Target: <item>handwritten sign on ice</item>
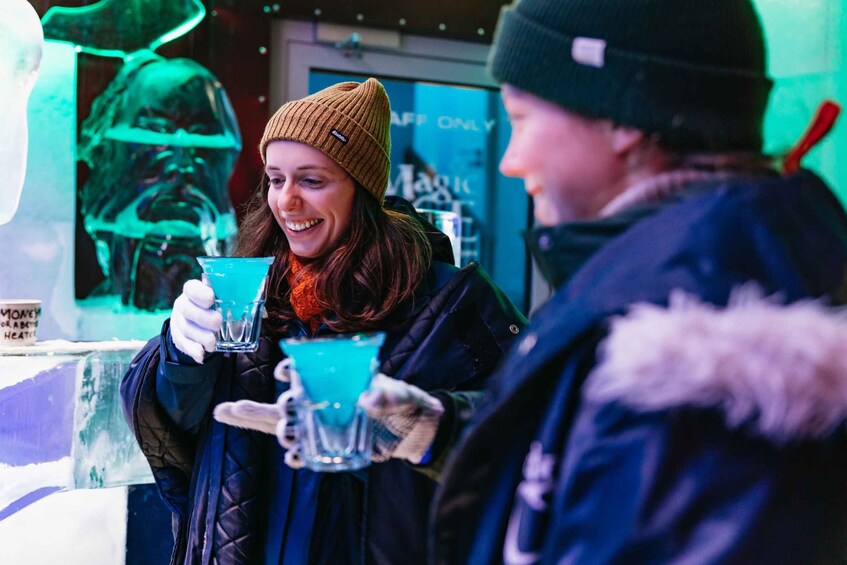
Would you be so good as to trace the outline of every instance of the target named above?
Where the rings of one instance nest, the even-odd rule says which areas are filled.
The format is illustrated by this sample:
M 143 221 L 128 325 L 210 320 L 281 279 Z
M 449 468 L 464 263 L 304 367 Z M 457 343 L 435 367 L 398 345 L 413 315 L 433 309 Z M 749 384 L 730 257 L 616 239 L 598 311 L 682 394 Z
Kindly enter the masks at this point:
M 41 311 L 41 302 L 37 300 L 1 300 L 0 305 L 0 347 L 9 346 L 31 345 L 35 343 L 37 338 L 37 329 Z

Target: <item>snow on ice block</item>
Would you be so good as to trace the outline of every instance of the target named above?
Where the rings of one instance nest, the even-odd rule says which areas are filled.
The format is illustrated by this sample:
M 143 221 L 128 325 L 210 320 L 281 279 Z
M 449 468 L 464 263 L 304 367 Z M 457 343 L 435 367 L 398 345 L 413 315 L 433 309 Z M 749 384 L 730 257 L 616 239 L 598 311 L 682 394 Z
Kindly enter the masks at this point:
M 57 340 L 39 343 L 34 346 L 0 349 L 0 521 L 47 495 L 60 490 L 109 487 L 153 482 L 149 469 L 124 418 L 119 397 L 120 381 L 133 357 L 143 342 L 100 342 L 76 343 Z
M 74 565 L 123 565 L 128 562 L 126 554 L 127 524 L 127 486 L 109 489 L 81 490 L 61 492 L 38 501 L 0 523 L 0 563 L 12 565 L 44 565 L 51 564 Z

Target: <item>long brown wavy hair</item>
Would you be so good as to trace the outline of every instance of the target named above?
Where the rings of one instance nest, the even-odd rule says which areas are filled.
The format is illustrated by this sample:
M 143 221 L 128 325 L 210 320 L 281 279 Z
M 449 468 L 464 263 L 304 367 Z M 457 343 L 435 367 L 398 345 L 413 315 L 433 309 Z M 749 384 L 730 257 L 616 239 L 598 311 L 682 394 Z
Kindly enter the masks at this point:
M 321 320 L 336 332 L 367 331 L 386 328 L 392 325 L 392 314 L 400 307 L 413 301 L 416 291 L 426 275 L 432 259 L 432 248 L 422 226 L 415 218 L 385 208 L 365 189 L 356 180 L 351 222 L 334 249 L 322 257 L 311 260 L 301 259 L 305 266 L 296 276 L 312 276 L 316 281 L 316 294 L 322 309 Z M 290 287 L 286 277 L 289 270 L 289 243 L 267 204 L 268 178 L 265 174 L 258 190 L 248 203 L 247 212 L 241 225 L 233 255 L 248 257 L 273 256 L 266 292 L 266 309 L 268 314 L 263 327 L 271 335 L 277 336 L 284 333 L 289 322 L 296 317 L 289 299 Z

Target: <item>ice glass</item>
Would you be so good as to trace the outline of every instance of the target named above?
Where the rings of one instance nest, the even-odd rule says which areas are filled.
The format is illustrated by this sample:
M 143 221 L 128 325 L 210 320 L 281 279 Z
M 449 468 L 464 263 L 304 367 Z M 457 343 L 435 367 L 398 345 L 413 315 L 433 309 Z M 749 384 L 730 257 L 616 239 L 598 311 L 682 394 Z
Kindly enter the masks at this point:
M 303 388 L 303 397 L 295 403 L 301 440 L 301 455 L 307 468 L 317 471 L 348 471 L 362 468 L 370 464 L 372 448 L 371 422 L 362 409 L 357 406 L 359 395 L 369 388 L 376 367 L 379 350 L 384 342 L 385 333 L 379 332 L 371 334 L 347 334 L 315 339 L 284 339 L 279 343 L 283 350 L 291 359 Z
M 264 304 L 264 295 L 268 271 L 274 257 L 249 258 L 239 257 L 197 257 L 203 271 L 203 280 L 213 289 L 215 296 L 215 309 L 221 313 L 222 321 L 216 344 L 216 351 L 227 352 L 244 352 L 257 350 L 260 333 L 262 309 Z

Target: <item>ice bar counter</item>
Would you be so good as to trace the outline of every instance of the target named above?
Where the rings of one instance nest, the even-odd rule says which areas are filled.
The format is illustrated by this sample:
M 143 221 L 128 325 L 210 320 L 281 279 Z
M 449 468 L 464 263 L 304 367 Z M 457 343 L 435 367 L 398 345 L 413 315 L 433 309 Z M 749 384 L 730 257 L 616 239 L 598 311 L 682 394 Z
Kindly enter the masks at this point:
M 152 483 L 149 468 L 124 417 L 119 396 L 120 382 L 133 357 L 144 344 L 139 341 L 75 342 L 47 341 L 28 347 L 0 348 L 0 527 L 5 518 L 49 494 L 60 491 Z

